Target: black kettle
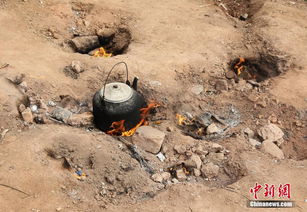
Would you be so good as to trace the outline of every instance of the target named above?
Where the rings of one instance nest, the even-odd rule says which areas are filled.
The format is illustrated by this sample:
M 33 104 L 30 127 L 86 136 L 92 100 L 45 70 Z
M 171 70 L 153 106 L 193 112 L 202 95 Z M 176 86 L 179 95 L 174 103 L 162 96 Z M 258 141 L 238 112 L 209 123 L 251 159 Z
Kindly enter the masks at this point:
M 100 90 L 96 92 L 93 98 L 93 110 L 94 122 L 97 128 L 105 132 L 112 129 L 111 128 L 112 123 L 124 120 L 124 126 L 126 131 L 130 130 L 138 124 L 141 120 L 141 115 L 140 109 L 146 107 L 146 102 L 144 98 L 137 90 L 137 84 L 139 78 L 135 77 L 131 86 L 128 77 L 128 65 L 124 62 L 119 62 L 114 65 L 109 72 L 106 79 L 104 86 Z M 118 82 L 107 83 L 110 75 L 113 69 L 120 64 L 125 64 L 127 78 L 126 83 Z

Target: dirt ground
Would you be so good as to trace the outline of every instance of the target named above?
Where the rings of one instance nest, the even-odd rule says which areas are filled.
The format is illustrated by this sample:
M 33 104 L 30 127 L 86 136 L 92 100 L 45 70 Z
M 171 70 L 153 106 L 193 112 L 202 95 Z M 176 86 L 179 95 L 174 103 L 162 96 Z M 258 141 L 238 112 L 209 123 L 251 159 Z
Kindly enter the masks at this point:
M 148 1 L 132 0 L 128 1 L 70 0 L 0 0 L 0 183 L 0 211 L 221 211 L 243 211 L 256 210 L 247 207 L 247 200 L 254 199 L 249 190 L 257 183 L 275 185 L 291 183 L 291 198 L 296 206 L 290 211 L 307 211 L 307 205 L 307 167 L 307 59 L 305 55 L 307 48 L 307 2 L 303 0 L 191 0 Z M 145 169 L 121 141 L 98 130 L 93 125 L 69 126 L 49 117 L 54 108 L 52 102 L 75 113 L 92 111 L 92 100 L 94 93 L 102 87 L 108 70 L 116 63 L 124 60 L 128 64 L 131 77 L 139 76 L 139 89 L 147 99 L 158 102 L 161 106 L 149 119 L 149 124 L 166 134 L 161 151 L 166 157 L 164 163 L 153 154 L 139 150 L 152 168 L 151 172 Z M 176 114 L 190 114 L 197 116 L 207 111 L 224 116 L 230 107 L 238 111 L 240 122 L 227 131 L 229 136 L 217 137 L 199 137 L 177 124 Z M 278 159 L 261 149 L 253 147 L 243 131 L 248 128 L 255 132 L 268 123 L 273 123 L 284 132 L 284 142 L 279 146 L 286 158 Z M 206 162 L 214 161 L 217 154 L 224 158 L 216 163 L 220 169 L 220 174 L 212 180 L 186 172 L 187 178 L 177 181 L 173 171 L 181 168 L 191 155 L 200 149 L 207 154 Z M 75 37 L 92 36 L 112 29 L 116 34 L 105 50 L 115 53 L 113 57 L 104 58 L 78 52 L 70 43 Z M 249 67 L 256 72 L 256 81 L 228 76 L 240 57 L 245 58 Z M 20 105 L 39 105 L 34 123 L 28 123 L 22 117 Z M 171 178 L 160 183 L 152 180 L 152 173 L 170 172 Z M 84 69 L 81 73 L 68 72 L 66 68 L 73 61 L 80 61 Z M 112 80 L 122 80 L 122 74 L 114 74 Z M 176 150 L 176 146 L 184 147 L 183 152 Z M 84 174 L 79 176 L 78 171 Z

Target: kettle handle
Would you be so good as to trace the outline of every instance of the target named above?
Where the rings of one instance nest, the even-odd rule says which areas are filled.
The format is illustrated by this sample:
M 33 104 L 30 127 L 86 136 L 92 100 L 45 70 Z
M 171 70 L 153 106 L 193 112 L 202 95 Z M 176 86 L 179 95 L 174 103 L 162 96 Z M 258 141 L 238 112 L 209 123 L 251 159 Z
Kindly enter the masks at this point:
M 120 62 L 119 62 L 114 65 L 109 72 L 105 81 L 104 85 L 103 89 L 104 88 L 103 92 L 102 101 L 104 100 L 105 96 L 105 87 L 108 81 L 108 79 L 112 71 L 116 66 L 120 64 L 124 64 L 126 68 L 126 76 L 127 74 L 126 84 L 130 84 L 129 80 L 128 79 L 128 67 L 126 63 L 127 62 L 122 62 L 124 61 Z

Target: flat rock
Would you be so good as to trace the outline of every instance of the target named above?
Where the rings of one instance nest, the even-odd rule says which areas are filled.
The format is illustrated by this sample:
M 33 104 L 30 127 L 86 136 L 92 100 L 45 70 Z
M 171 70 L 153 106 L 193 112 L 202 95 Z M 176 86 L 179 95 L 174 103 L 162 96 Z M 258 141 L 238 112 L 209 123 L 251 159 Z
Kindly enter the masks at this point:
M 219 173 L 219 166 L 216 165 L 211 162 L 208 163 L 203 165 L 202 169 L 201 170 L 202 175 L 205 177 L 209 178 L 209 179 L 217 177 Z
M 52 111 L 51 116 L 51 117 L 57 119 L 55 120 L 61 121 L 65 123 L 67 123 L 68 120 L 72 114 L 73 113 L 68 110 L 60 107 L 57 107 Z
M 266 140 L 262 142 L 261 149 L 266 152 L 279 159 L 284 159 L 284 154 L 282 150 L 275 144 L 273 143 L 274 142 L 270 140 Z
M 85 54 L 92 50 L 93 49 L 98 48 L 100 45 L 99 41 L 98 36 L 79 36 L 81 37 L 76 37 L 71 40 L 71 42 L 73 46 L 76 50 L 77 51 L 81 53 Z
M 270 123 L 270 124 L 264 126 L 257 130 L 258 135 L 264 140 L 278 141 L 278 140 L 283 138 L 284 134 L 282 130 L 277 126 L 274 124 Z
M 72 114 L 67 120 L 67 124 L 72 125 L 70 126 L 75 126 L 79 127 L 88 126 L 92 124 L 93 122 L 93 114 L 90 112 L 84 112 L 86 113 L 76 114 Z
M 165 133 L 157 129 L 150 126 L 142 126 L 137 129 L 135 134 L 132 138 L 133 143 L 137 145 L 140 148 L 148 152 L 155 154 L 157 154 L 160 150 L 165 137 Z
M 160 173 L 156 173 L 152 175 L 151 178 L 153 181 L 160 183 L 162 183 L 163 179 L 162 175 Z
M 176 177 L 179 181 L 183 181 L 186 180 L 187 177 L 183 170 L 184 169 L 178 169 L 180 170 L 176 170 Z
M 215 89 L 219 91 L 228 90 L 228 85 L 226 80 L 217 80 L 215 84 Z
M 254 131 L 249 128 L 245 128 L 243 131 L 245 135 L 246 134 L 248 138 L 253 138 L 255 134 Z
M 174 149 L 176 153 L 181 154 L 185 154 L 186 150 L 186 147 L 183 145 L 176 145 L 172 148 Z

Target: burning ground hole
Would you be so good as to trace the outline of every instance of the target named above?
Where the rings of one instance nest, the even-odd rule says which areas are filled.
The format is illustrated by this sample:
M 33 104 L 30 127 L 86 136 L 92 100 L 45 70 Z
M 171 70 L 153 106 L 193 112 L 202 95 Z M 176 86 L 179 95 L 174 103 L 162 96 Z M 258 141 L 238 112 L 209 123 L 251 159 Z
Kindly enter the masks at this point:
M 92 35 L 82 36 L 78 36 L 72 39 L 70 43 L 73 49 L 77 52 L 83 54 L 88 54 L 92 56 L 99 57 L 108 57 L 122 54 L 126 53 L 132 38 L 129 30 L 125 28 L 116 28 L 118 29 L 110 28 L 105 28 L 96 31 L 96 34 Z
M 282 73 L 286 71 L 286 61 L 276 56 L 264 54 L 262 54 L 257 58 L 244 58 L 240 57 L 235 59 L 230 62 L 230 71 L 226 74 L 227 78 L 236 78 L 234 79 L 242 78 L 245 80 L 255 80 L 259 82 L 266 80 L 266 79 L 278 76 Z

